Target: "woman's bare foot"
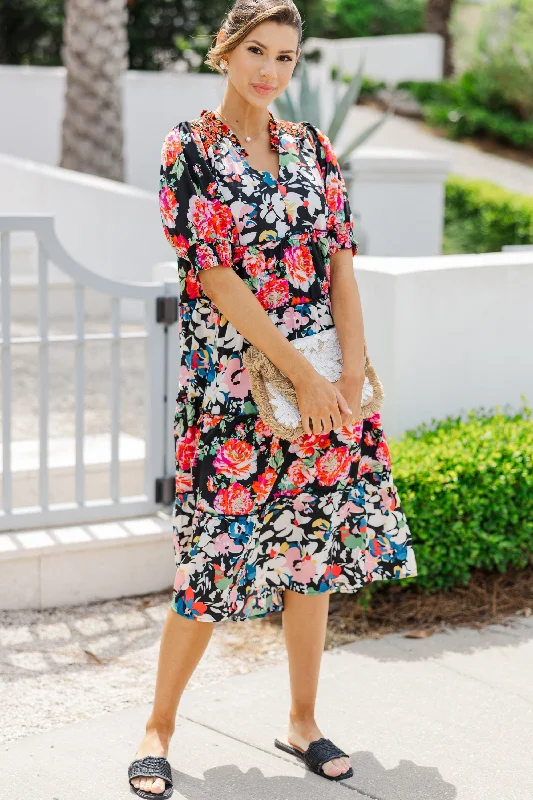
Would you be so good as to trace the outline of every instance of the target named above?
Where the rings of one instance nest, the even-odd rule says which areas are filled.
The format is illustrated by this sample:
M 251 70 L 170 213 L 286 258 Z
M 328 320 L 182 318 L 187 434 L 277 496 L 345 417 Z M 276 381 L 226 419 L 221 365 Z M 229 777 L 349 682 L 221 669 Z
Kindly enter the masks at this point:
M 140 744 L 134 759 L 142 758 L 149 755 L 167 757 L 170 740 L 173 732 L 162 729 L 149 728 L 146 733 Z M 161 778 L 141 777 L 133 778 L 131 782 L 135 788 L 139 788 L 145 791 L 155 793 L 163 793 L 166 785 L 165 781 Z
M 322 733 L 314 721 L 300 721 L 291 719 L 289 722 L 287 740 L 290 745 L 302 751 L 306 750 L 311 742 L 322 737 Z M 340 774 L 348 771 L 351 765 L 348 757 L 338 757 L 324 763 L 322 768 L 326 774 L 335 777 Z

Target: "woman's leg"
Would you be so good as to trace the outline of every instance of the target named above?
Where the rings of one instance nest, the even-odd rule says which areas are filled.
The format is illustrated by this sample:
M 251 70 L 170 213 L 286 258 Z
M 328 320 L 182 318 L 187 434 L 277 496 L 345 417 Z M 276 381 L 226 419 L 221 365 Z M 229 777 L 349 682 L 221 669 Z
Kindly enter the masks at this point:
M 321 660 L 324 647 L 328 616 L 330 592 L 313 595 L 308 595 L 285 589 L 282 617 L 284 635 L 288 654 L 291 694 L 291 705 L 287 741 L 293 746 L 304 751 L 312 741 L 323 736 L 315 720 L 315 706 Z M 351 767 L 348 757 L 339 757 L 327 762 L 322 766 L 325 772 L 333 777 L 345 772 Z
M 216 623 L 212 622 L 200 622 L 178 614 L 169 607 L 161 638 L 154 700 L 152 711 L 146 725 L 146 733 L 134 758 L 141 758 L 148 755 L 167 757 L 169 744 L 174 731 L 176 714 L 181 696 L 194 670 L 201 659 L 209 641 Z M 155 793 L 163 793 L 166 783 L 160 778 L 143 778 L 139 777 L 132 780 L 135 787 Z

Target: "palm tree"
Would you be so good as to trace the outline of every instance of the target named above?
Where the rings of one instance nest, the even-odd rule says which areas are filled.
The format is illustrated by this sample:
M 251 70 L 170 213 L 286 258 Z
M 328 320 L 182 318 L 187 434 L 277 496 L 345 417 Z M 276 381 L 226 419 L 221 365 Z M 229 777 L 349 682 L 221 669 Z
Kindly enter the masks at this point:
M 454 3 L 454 0 L 428 0 L 426 6 L 425 10 L 424 31 L 439 34 L 444 38 L 444 57 L 443 72 L 446 77 L 453 75 L 454 69 L 452 47 L 452 41 L 449 28 L 449 24 Z
M 62 150 L 59 166 L 120 181 L 124 180 L 122 115 L 122 76 L 128 65 L 127 7 L 124 0 L 67 0 L 61 57 L 67 72 L 65 107 L 62 129 Z

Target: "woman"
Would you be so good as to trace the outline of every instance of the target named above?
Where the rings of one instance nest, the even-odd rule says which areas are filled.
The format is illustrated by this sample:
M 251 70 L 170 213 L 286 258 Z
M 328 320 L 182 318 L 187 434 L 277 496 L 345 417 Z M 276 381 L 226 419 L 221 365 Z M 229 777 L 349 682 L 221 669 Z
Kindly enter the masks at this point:
M 372 580 L 391 580 L 417 575 L 410 533 L 391 474 L 389 451 L 378 414 L 357 423 L 364 377 L 364 337 L 361 307 L 352 265 L 357 246 L 346 188 L 328 137 L 310 123 L 278 120 L 266 107 L 287 88 L 301 51 L 302 21 L 292 0 L 237 0 L 225 19 L 206 61 L 229 78 L 225 94 L 217 110 L 202 110 L 199 118 L 177 124 L 168 134 L 162 148 L 160 205 L 164 231 L 177 256 L 180 279 L 181 376 L 175 412 L 176 490 L 174 513 L 174 549 L 177 569 L 172 601 L 163 631 L 153 709 L 128 776 L 141 797 L 168 796 L 172 791 L 170 768 L 166 757 L 180 697 L 207 645 L 218 620 L 249 621 L 281 609 L 290 671 L 291 699 L 286 740 L 274 744 L 298 755 L 317 773 L 331 780 L 345 779 L 353 774 L 347 755 L 322 734 L 313 715 L 331 591 L 354 592 Z M 304 432 L 293 444 L 274 435 L 258 415 L 242 356 L 251 342 L 291 379 L 296 389 Z M 341 345 L 344 371 L 336 384 L 324 379 L 290 341 L 333 328 L 335 324 Z

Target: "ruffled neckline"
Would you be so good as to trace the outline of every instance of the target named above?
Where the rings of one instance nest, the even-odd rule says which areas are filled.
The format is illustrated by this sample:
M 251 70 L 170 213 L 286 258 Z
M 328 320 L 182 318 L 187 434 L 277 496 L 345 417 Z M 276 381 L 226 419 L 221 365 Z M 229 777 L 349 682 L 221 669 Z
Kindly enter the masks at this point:
M 219 130 L 222 135 L 230 138 L 233 143 L 246 158 L 249 155 L 237 136 L 226 123 L 224 123 L 212 110 L 203 109 L 201 112 L 201 118 L 207 117 L 212 125 Z M 280 153 L 279 128 L 279 121 L 274 116 L 270 110 L 268 110 L 269 116 L 269 128 L 271 148 Z

